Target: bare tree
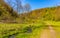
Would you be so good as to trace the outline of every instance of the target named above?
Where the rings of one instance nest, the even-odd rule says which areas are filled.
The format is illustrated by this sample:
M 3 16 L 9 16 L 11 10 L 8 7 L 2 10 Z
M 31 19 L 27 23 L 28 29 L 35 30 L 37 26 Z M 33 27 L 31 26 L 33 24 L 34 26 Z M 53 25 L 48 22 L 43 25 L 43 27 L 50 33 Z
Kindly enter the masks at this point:
M 9 5 L 15 10 L 18 12 L 21 12 L 22 8 L 23 9 L 21 0 L 13 0 L 15 1 L 11 0 L 6 0 Z
M 11 0 L 7 0 L 7 2 L 10 6 L 12 2 L 11 1 Z
M 11 7 L 19 13 L 24 12 L 29 12 L 31 9 L 30 3 L 29 5 L 28 3 L 23 6 L 22 4 L 22 0 L 14 0 L 14 2 L 11 1 L 13 0 L 7 0 L 8 4 L 11 6 L 13 6 Z
M 17 12 L 22 12 L 23 8 L 21 0 L 15 0 L 16 2 L 16 6 Z
M 25 4 L 24 8 L 25 12 L 29 12 L 31 9 L 31 8 L 30 4 L 26 3 L 28 4 Z

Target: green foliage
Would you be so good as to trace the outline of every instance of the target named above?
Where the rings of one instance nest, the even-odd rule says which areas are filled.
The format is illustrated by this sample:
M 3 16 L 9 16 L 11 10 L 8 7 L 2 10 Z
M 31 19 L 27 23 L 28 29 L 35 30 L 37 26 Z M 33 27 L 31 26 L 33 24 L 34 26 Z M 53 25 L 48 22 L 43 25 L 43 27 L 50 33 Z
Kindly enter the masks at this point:
M 30 22 L 30 21 L 34 22 L 31 20 L 35 20 L 35 23 L 38 19 L 41 20 L 49 20 L 56 21 L 60 21 L 60 6 L 56 6 L 58 7 L 52 7 L 48 8 L 50 7 L 47 8 L 37 9 L 30 12 L 26 14 L 24 14 L 26 13 L 22 14 L 23 18 L 22 16 L 21 19 L 23 19 L 24 16 L 25 18 L 26 19 L 28 19 L 26 20 Z

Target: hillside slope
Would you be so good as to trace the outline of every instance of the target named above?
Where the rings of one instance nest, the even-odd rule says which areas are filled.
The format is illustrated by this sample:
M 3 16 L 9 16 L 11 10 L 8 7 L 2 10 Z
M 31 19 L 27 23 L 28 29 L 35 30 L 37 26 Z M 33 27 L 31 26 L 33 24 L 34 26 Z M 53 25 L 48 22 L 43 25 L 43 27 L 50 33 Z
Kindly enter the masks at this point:
M 33 23 L 31 22 L 36 23 L 37 23 L 42 20 L 46 20 L 45 21 L 49 20 L 56 21 L 60 21 L 60 6 L 52 7 L 44 8 L 33 10 L 27 13 L 24 13 L 20 14 L 20 18 L 18 14 L 18 13 L 13 10 L 12 7 L 7 4 L 2 0 L 0 2 L 0 22 L 3 21 L 4 22 L 8 21 L 9 22 L 13 22 L 26 23 Z M 18 19 L 18 17 L 19 17 L 19 18 Z
M 26 21 L 30 22 L 34 21 L 33 22 L 35 21 L 36 22 L 40 20 L 46 20 L 44 21 L 49 20 L 56 21 L 60 21 L 60 6 L 56 6 L 58 7 L 51 7 L 39 9 L 34 10 L 28 13 L 24 13 L 20 15 L 20 18 L 26 22 Z
M 5 0 L 1 0 L 0 3 L 0 23 L 2 20 L 2 22 L 6 21 L 4 22 L 9 21 L 13 21 L 16 17 L 17 19 L 18 15 L 17 12 L 14 11 L 11 6 L 10 6 L 3 1 Z

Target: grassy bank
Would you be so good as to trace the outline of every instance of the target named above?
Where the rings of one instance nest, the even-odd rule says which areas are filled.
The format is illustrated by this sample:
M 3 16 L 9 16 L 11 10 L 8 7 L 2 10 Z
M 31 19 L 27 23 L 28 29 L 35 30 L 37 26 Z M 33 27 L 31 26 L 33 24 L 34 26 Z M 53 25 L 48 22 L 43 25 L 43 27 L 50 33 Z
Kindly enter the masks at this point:
M 34 23 L 28 24 L 5 24 L 1 23 L 0 26 L 0 38 L 7 38 L 13 35 L 17 35 L 14 37 L 19 38 L 37 38 L 38 37 L 39 38 L 40 37 L 40 33 L 43 27 L 44 29 L 45 25 L 43 22 L 39 22 L 41 23 L 36 23 L 32 24 Z

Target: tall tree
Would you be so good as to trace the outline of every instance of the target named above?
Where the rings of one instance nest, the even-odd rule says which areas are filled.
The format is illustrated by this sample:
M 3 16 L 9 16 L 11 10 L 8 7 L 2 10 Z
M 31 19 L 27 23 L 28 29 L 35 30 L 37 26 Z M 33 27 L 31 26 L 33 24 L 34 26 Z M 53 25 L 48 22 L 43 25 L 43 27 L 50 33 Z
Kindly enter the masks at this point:
M 31 8 L 30 4 L 26 3 L 28 4 L 25 4 L 24 8 L 25 12 L 29 12 L 31 9 Z
M 29 5 L 28 3 L 23 6 L 22 4 L 22 0 L 14 0 L 14 2 L 11 1 L 13 0 L 7 0 L 8 4 L 11 6 L 13 6 L 11 7 L 19 13 L 24 12 L 29 12 L 31 9 L 30 3 Z
M 17 13 L 18 12 L 22 12 L 23 9 L 22 2 L 21 0 L 15 0 L 16 4 Z

